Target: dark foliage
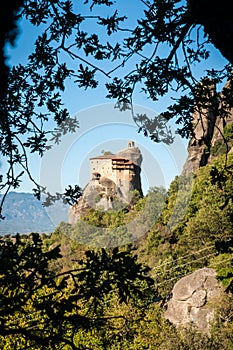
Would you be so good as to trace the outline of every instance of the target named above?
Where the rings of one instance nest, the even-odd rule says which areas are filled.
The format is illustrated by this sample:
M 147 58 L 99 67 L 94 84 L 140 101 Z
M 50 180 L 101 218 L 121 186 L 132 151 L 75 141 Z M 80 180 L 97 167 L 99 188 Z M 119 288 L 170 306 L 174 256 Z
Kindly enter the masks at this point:
M 132 106 L 134 93 L 139 89 L 155 102 L 169 93 L 174 101 L 161 116 L 153 121 L 142 115 L 133 116 L 140 130 L 156 142 L 172 143 L 172 138 L 166 122 L 173 117 L 178 125 L 177 132 L 187 138 L 192 130 L 192 115 L 194 106 L 206 103 L 202 96 L 197 93 L 198 79 L 192 67 L 208 59 L 210 44 L 216 45 L 231 64 L 227 65 L 220 70 L 210 69 L 202 74 L 204 80 L 207 76 L 217 85 L 231 76 L 233 59 L 230 45 L 233 34 L 232 23 L 229 19 L 228 2 L 224 1 L 219 12 L 219 4 L 199 1 L 161 0 L 141 1 L 145 8 L 143 17 L 139 19 L 135 28 L 127 28 L 127 16 L 121 14 L 117 2 L 105 0 L 83 1 L 85 14 L 78 10 L 75 2 L 58 0 L 37 2 L 30 0 L 18 1 L 10 1 L 8 8 L 1 5 L 1 15 L 6 17 L 9 21 L 1 21 L 1 47 L 10 42 L 13 44 L 17 33 L 16 19 L 27 19 L 33 26 L 41 28 L 41 32 L 35 42 L 35 50 L 28 56 L 28 62 L 24 66 L 20 64 L 9 70 L 4 62 L 4 52 L 1 52 L 2 83 L 1 88 L 1 126 L 0 147 L 2 156 L 7 158 L 9 165 L 7 172 L 1 176 L 0 189 L 7 193 L 10 189 L 19 187 L 23 174 L 27 174 L 34 184 L 37 197 L 45 190 L 32 179 L 28 163 L 28 153 L 36 153 L 42 156 L 48 147 L 47 142 L 51 137 L 58 142 L 65 133 L 74 131 L 78 126 L 77 121 L 70 118 L 67 109 L 62 106 L 62 95 L 69 77 L 81 88 L 96 88 L 98 84 L 98 75 L 102 74 L 107 80 L 108 97 L 116 100 L 118 107 L 122 109 Z M 126 66 L 135 57 L 138 63 L 129 69 L 126 75 L 122 77 L 120 69 Z M 109 11 L 105 17 L 99 15 L 99 6 L 103 6 Z M 87 29 L 87 20 L 93 22 L 93 32 Z M 106 71 L 104 61 L 112 62 L 112 68 Z M 215 111 L 224 117 L 226 113 L 220 107 Z M 124 35 L 117 43 L 115 33 Z M 105 30 L 108 40 L 103 40 L 102 31 Z M 227 99 L 228 108 L 232 106 L 232 98 Z M 77 61 L 76 67 L 72 64 L 73 60 Z M 51 130 L 58 128 L 56 134 Z
M 132 257 L 129 250 L 121 252 L 116 249 L 111 252 L 103 249 L 97 252 L 87 250 L 85 259 L 79 262 L 78 267 L 68 271 L 56 274 L 51 267 L 51 263 L 56 263 L 61 256 L 59 246 L 44 252 L 42 238 L 36 233 L 28 237 L 17 236 L 13 238 L 0 238 L 0 272 L 1 276 L 0 283 L 0 335 L 20 337 L 29 347 L 37 346 L 41 349 L 56 348 L 65 344 L 70 345 L 72 349 L 79 349 L 78 345 L 75 345 L 74 336 L 79 329 L 94 329 L 103 327 L 108 321 L 108 317 L 100 312 L 101 306 L 109 295 L 113 292 L 118 295 L 119 303 L 126 303 L 139 297 L 143 299 L 145 293 L 140 284 L 144 282 L 144 286 L 152 286 L 153 280 L 147 276 L 149 269 L 136 262 L 136 257 Z

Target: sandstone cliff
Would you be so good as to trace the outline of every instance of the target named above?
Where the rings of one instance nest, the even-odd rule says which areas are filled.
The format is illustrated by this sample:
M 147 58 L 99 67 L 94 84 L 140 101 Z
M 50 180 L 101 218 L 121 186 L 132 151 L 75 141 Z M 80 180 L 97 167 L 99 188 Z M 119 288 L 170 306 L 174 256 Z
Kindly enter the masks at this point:
M 194 108 L 193 118 L 194 132 L 190 139 L 188 147 L 188 156 L 183 168 L 183 172 L 192 172 L 196 170 L 200 167 L 210 163 L 212 159 L 216 156 L 212 150 L 219 144 L 226 142 L 224 135 L 224 127 L 233 123 L 233 108 L 228 105 L 227 100 L 228 96 L 233 96 L 233 81 L 229 80 L 220 94 L 217 94 L 216 89 L 214 84 L 209 82 L 205 87 L 204 84 L 200 84 L 200 94 L 202 94 L 201 103 Z M 228 152 L 232 152 L 232 145 L 229 150 L 227 145 L 224 149 Z

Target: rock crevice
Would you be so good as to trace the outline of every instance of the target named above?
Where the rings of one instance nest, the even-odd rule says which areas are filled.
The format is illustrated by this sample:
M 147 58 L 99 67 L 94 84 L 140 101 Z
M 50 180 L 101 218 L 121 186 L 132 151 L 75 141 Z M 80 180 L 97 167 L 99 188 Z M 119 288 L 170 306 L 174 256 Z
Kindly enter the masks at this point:
M 201 90 L 200 95 L 202 95 L 200 98 L 202 102 L 198 105 L 194 107 L 193 120 L 193 134 L 190 139 L 188 147 L 188 156 L 183 168 L 183 172 L 194 172 L 200 167 L 204 166 L 212 161 L 216 156 L 210 152 L 217 143 L 224 143 L 224 127 L 233 123 L 233 108 L 227 105 L 226 98 L 227 95 L 232 94 L 233 80 L 231 79 L 226 84 L 221 93 L 217 94 L 215 85 L 209 81 L 208 82 L 206 87 L 204 89 L 204 83 L 200 84 Z M 232 150 L 228 151 L 232 153 Z

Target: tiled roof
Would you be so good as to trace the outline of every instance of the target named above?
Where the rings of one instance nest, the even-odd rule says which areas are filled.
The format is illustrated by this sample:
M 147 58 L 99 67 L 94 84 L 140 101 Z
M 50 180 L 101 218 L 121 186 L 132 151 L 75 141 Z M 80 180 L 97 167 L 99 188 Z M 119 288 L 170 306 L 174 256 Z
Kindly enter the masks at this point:
M 102 156 L 98 156 L 90 158 L 90 160 L 97 159 L 105 159 L 120 160 L 126 160 L 127 162 L 127 159 L 120 157 L 119 157 L 115 155 L 104 155 Z

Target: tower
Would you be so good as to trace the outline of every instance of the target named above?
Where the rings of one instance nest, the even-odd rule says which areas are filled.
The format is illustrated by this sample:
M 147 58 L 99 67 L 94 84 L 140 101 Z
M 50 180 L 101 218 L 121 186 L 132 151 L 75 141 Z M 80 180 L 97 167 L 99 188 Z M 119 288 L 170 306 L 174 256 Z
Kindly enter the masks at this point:
M 128 148 L 135 147 L 135 142 L 133 141 L 128 141 Z

